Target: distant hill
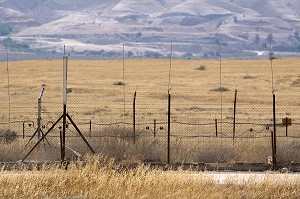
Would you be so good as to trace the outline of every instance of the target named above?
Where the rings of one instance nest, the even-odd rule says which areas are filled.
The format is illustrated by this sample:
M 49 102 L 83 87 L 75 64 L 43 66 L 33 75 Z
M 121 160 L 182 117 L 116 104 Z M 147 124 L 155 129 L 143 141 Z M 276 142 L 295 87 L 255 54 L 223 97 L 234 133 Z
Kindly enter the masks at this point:
M 62 47 L 65 43 L 69 52 L 75 56 L 95 58 L 119 58 L 122 53 L 122 44 L 125 43 L 127 57 L 152 57 L 156 58 L 165 57 L 170 53 L 170 42 L 173 42 L 174 56 L 182 58 L 214 58 L 218 56 L 218 45 L 221 45 L 224 56 L 230 58 L 255 58 L 268 55 L 269 46 L 271 42 L 274 50 L 281 56 L 294 55 L 300 51 L 300 0 L 294 0 L 201 0 L 146 0 L 142 1 L 132 0 L 87 0 L 83 1 L 77 0 L 0 0 L 0 42 L 3 46 L 7 44 L 7 37 L 13 38 L 8 45 L 13 44 L 12 50 L 29 56 L 40 55 L 50 57 L 62 52 Z

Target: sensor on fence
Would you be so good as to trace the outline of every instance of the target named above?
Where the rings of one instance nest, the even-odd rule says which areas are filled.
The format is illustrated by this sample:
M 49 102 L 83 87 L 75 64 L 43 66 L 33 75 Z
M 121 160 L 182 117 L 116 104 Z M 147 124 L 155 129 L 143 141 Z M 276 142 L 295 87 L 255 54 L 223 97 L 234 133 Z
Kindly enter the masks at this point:
M 72 92 L 72 88 L 67 88 L 66 93 L 68 93 Z
M 54 127 L 62 120 L 62 126 L 59 126 L 60 131 L 60 135 L 61 157 L 61 161 L 65 161 L 65 157 L 66 153 L 65 148 L 66 147 L 65 142 L 66 134 L 66 130 L 69 126 L 68 122 L 67 124 L 67 119 L 69 120 L 76 130 L 82 139 L 86 144 L 89 148 L 92 153 L 96 153 L 95 152 L 79 129 L 70 116 L 67 111 L 67 93 L 72 92 L 72 89 L 67 87 L 67 73 L 68 61 L 68 57 L 65 53 L 65 46 L 64 46 L 63 67 L 63 113 L 59 118 L 50 128 L 42 137 L 37 143 L 27 154 L 22 160 L 22 163 L 38 145 Z
M 291 126 L 292 124 L 291 118 L 286 118 L 288 117 L 282 119 L 282 124 L 285 126 Z
M 163 126 L 160 126 L 160 130 L 163 130 L 164 129 Z

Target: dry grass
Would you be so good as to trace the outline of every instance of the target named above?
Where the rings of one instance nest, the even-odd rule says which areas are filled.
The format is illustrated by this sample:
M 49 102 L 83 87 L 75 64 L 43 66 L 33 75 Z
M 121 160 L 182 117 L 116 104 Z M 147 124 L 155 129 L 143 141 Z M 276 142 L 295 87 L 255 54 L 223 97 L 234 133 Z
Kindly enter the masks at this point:
M 142 165 L 135 169 L 117 169 L 120 167 L 113 160 L 97 156 L 89 156 L 85 158 L 86 163 L 80 162 L 71 163 L 66 170 L 54 165 L 46 166 L 40 171 L 34 169 L 31 171 L 22 171 L 0 172 L 0 197 L 3 198 L 298 198 L 300 193 L 300 189 L 296 180 L 290 181 L 286 179 L 286 183 L 282 183 L 274 181 L 271 175 L 260 182 L 254 182 L 254 179 L 247 180 L 242 183 L 235 183 L 236 179 L 229 180 L 221 184 L 217 183 L 212 177 L 205 172 L 196 173 L 188 171 L 162 171 L 158 169 L 151 169 Z
M 171 146 L 170 150 L 171 156 L 171 162 L 190 162 L 221 163 L 267 163 L 269 155 L 271 157 L 271 140 L 268 138 L 241 138 L 233 140 L 228 138 L 224 139 L 211 137 L 213 138 L 203 138 L 200 140 L 192 138 L 171 138 Z M 108 158 L 113 158 L 117 161 L 160 162 L 167 162 L 167 141 L 166 137 L 159 136 L 155 137 L 147 135 L 138 135 L 135 140 L 135 144 L 131 132 L 126 135 L 111 135 L 105 134 L 101 137 L 94 137 L 90 138 L 86 136 L 88 141 L 96 152 L 98 154 L 105 154 Z M 22 160 L 30 149 L 33 147 L 37 140 L 33 140 L 25 147 L 27 140 L 20 139 L 10 143 L 0 145 L 0 162 L 14 162 Z M 60 160 L 60 151 L 59 138 L 48 136 L 49 146 L 46 141 L 42 142 L 25 161 L 47 161 Z M 299 144 L 292 139 L 288 139 L 282 144 L 278 145 L 278 163 L 289 162 L 299 162 L 299 157 L 296 155 L 299 149 Z M 79 158 L 90 152 L 88 148 L 80 137 L 66 137 L 66 155 L 67 159 L 78 159 L 78 154 L 82 155 Z
M 173 60 L 171 74 L 172 97 L 171 158 L 173 162 L 193 161 L 218 162 L 265 162 L 270 154 L 270 138 L 248 139 L 237 138 L 234 145 L 232 139 L 232 124 L 225 125 L 226 122 L 231 123 L 233 119 L 233 105 L 234 89 L 238 88 L 237 122 L 248 122 L 268 124 L 272 123 L 271 72 L 269 60 L 224 60 L 222 64 L 222 87 L 219 87 L 219 60 Z M 93 136 L 101 137 L 89 139 L 97 153 L 103 153 L 118 160 L 126 158 L 145 160 L 149 159 L 166 161 L 166 149 L 167 91 L 169 76 L 169 60 L 125 60 L 125 86 L 117 86 L 113 83 L 122 79 L 122 60 L 94 61 L 81 61 L 69 59 L 69 87 L 73 89 L 68 98 L 68 109 L 71 116 L 87 136 L 88 128 L 87 124 L 91 119 L 93 123 Z M 12 123 L 11 127 L 18 135 L 22 135 L 22 121 L 36 121 L 36 104 L 41 84 L 46 84 L 43 100 L 43 111 L 42 115 L 44 124 L 55 121 L 62 113 L 61 99 L 62 95 L 62 60 L 53 61 L 30 61 L 10 62 L 11 119 Z M 277 116 L 279 121 L 287 116 L 292 118 L 293 124 L 289 129 L 291 136 L 298 136 L 299 118 L 299 76 L 300 70 L 298 66 L 299 58 L 279 59 L 273 62 L 274 70 L 274 84 L 277 96 Z M 133 93 L 137 88 L 137 100 L 137 131 L 144 133 L 134 146 L 132 141 L 120 138 L 101 138 L 105 135 L 114 136 L 123 133 L 123 127 L 116 132 L 115 126 L 109 127 L 97 124 L 120 122 L 132 123 L 132 107 Z M 6 129 L 8 120 L 6 63 L 0 63 L 0 129 Z M 0 145 L 0 161 L 15 161 L 21 159 L 27 151 L 20 152 L 28 138 L 24 142 L 20 141 L 6 145 Z M 299 141 L 287 138 L 283 138 L 278 141 L 282 157 L 287 157 L 286 161 L 299 161 L 297 157 L 292 157 L 300 147 Z M 264 126 L 254 125 L 238 125 L 236 131 L 237 137 L 242 135 L 251 128 L 265 136 L 270 136 L 270 131 L 265 131 Z M 158 139 L 153 139 L 151 131 L 145 131 L 146 126 L 152 123 L 155 118 L 164 128 L 159 134 Z M 69 147 L 83 154 L 88 151 L 80 139 L 71 139 L 68 143 Z M 59 154 L 52 155 L 46 146 L 42 146 L 49 151 L 43 152 L 41 150 L 29 158 L 36 159 L 52 158 L 59 159 Z M 219 139 L 214 139 L 215 129 L 214 123 L 215 119 L 224 122 L 223 126 L 219 125 Z M 52 150 L 59 153 L 58 138 L 50 138 Z M 200 126 L 190 126 L 177 124 L 176 122 L 197 123 L 205 124 L 212 123 L 212 125 Z M 35 129 L 26 124 L 25 134 L 30 137 Z M 277 132 L 279 136 L 284 136 L 286 128 L 278 126 Z M 217 88 L 228 88 L 229 92 L 219 92 L 211 91 Z M 196 71 L 195 68 L 201 64 L 207 67 L 202 71 Z M 220 113 L 220 93 L 223 105 L 222 119 Z M 59 131 L 56 127 L 51 135 L 59 136 Z M 73 157 L 73 153 L 68 150 L 68 157 Z M 125 113 L 124 109 L 124 88 L 125 90 Z M 125 127 L 131 132 L 131 125 Z M 68 135 L 75 135 L 68 131 Z
M 84 61 L 70 60 L 68 82 L 73 91 L 69 96 L 69 109 L 76 119 L 82 121 L 92 120 L 96 123 L 111 121 L 116 122 L 123 121 L 122 113 L 125 87 L 125 102 L 126 114 L 125 121 L 131 122 L 131 111 L 133 95 L 137 85 L 137 112 L 145 114 L 144 118 L 139 119 L 146 123 L 155 118 L 159 121 L 164 121 L 167 104 L 167 93 L 169 65 L 168 60 L 126 60 L 125 80 L 126 86 L 116 86 L 115 83 L 122 79 L 122 62 L 118 60 L 110 61 Z M 238 117 L 240 121 L 247 120 L 254 117 L 250 111 L 261 113 L 262 105 L 269 109 L 268 105 L 271 101 L 271 72 L 268 60 L 224 60 L 222 68 L 222 86 L 219 85 L 219 62 L 214 60 L 201 60 L 201 64 L 206 65 L 207 69 L 198 73 L 193 69 L 199 65 L 199 60 L 184 61 L 180 60 L 173 60 L 171 75 L 173 118 L 181 120 L 211 122 L 216 118 L 220 119 L 220 96 L 218 91 L 229 91 L 223 93 L 223 120 L 232 116 L 232 103 L 236 86 L 238 90 Z M 62 61 L 23 61 L 10 63 L 10 83 L 12 108 L 11 112 L 12 120 L 36 120 L 36 99 L 39 93 L 41 84 L 46 84 L 43 102 L 47 120 L 55 120 L 61 111 L 61 105 Z M 299 89 L 297 85 L 299 68 L 297 59 L 283 59 L 274 61 L 274 85 L 278 94 L 295 98 L 283 99 L 285 106 L 294 106 L 297 98 Z M 1 68 L 0 75 L 1 121 L 7 122 L 7 83 L 5 63 L 0 63 Z M 187 117 L 181 112 L 189 110 L 190 106 L 204 108 L 199 115 L 195 110 Z M 278 113 L 281 118 L 288 115 L 285 107 L 279 107 Z M 271 117 L 266 114 L 259 117 L 259 120 L 267 120 Z M 253 104 L 255 109 L 243 111 L 249 104 Z M 292 117 L 297 114 L 292 108 L 289 113 Z M 177 111 L 176 106 L 183 111 Z M 97 110 L 106 110 L 101 112 Z M 16 130 L 20 132 L 21 128 Z

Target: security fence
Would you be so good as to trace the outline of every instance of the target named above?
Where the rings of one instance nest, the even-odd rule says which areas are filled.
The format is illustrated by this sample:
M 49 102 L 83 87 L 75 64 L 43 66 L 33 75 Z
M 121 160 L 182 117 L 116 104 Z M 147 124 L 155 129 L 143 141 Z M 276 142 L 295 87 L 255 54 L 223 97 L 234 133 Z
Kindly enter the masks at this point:
M 183 83 L 177 74 L 172 80 L 172 87 L 169 91 L 170 95 L 169 99 L 167 84 L 161 85 L 150 84 L 144 87 L 132 80 L 124 85 L 109 83 L 108 88 L 101 91 L 102 86 L 92 82 L 80 84 L 80 76 L 70 84 L 76 87 L 68 95 L 68 101 L 67 110 L 72 119 L 97 153 L 101 153 L 119 159 L 129 158 L 147 161 L 176 162 L 232 162 L 265 163 L 275 158 L 277 162 L 283 163 L 290 162 L 299 162 L 300 137 L 299 133 L 300 121 L 300 109 L 298 87 L 283 89 L 274 92 L 276 98 L 274 103 L 272 92 L 269 88 L 270 79 L 266 82 L 267 88 L 263 88 L 258 84 L 256 89 L 240 86 L 243 82 L 233 86 L 223 81 L 221 86 L 218 81 L 211 86 L 196 87 L 194 81 L 188 78 Z M 15 78 L 9 89 L 9 99 L 7 95 L 8 88 L 3 75 L 0 99 L 0 128 L 4 133 L 7 128 L 17 133 L 15 142 L 23 141 L 27 142 L 32 138 L 38 127 L 37 119 L 39 87 L 32 86 L 25 84 L 16 84 L 18 77 L 12 75 L 11 79 Z M 54 125 L 57 120 L 63 113 L 62 97 L 59 78 L 51 80 L 51 86 L 46 85 L 44 94 L 42 98 L 41 131 L 44 133 L 54 126 L 43 145 L 48 149 L 53 148 L 52 153 L 59 153 L 59 145 L 62 122 Z M 88 149 L 71 123 L 67 121 L 66 145 L 69 155 L 88 152 Z M 256 79 L 248 76 L 242 76 L 246 84 L 253 85 L 261 78 L 257 75 Z M 225 70 L 224 74 L 234 79 L 235 72 L 230 73 Z M 37 135 L 35 135 L 30 146 L 37 142 Z M 274 150 L 274 139 L 277 145 Z M 219 72 L 215 67 L 214 71 Z

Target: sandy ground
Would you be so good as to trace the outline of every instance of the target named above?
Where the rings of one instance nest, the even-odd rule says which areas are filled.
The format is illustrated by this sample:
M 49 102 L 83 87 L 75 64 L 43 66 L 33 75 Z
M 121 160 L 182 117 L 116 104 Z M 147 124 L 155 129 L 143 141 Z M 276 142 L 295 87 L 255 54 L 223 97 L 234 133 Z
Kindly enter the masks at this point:
M 231 183 L 236 184 L 255 183 L 274 182 L 282 184 L 288 184 L 295 183 L 299 182 L 300 178 L 300 174 L 298 173 L 290 173 L 268 172 L 204 172 L 202 173 L 191 173 L 183 174 L 181 175 L 186 175 L 187 178 L 191 178 L 191 180 L 197 180 L 197 178 L 202 179 L 211 179 L 217 184 L 226 184 Z
M 241 185 L 247 183 L 257 183 L 272 182 L 276 182 L 276 184 L 297 184 L 300 180 L 300 173 L 290 173 L 268 172 L 195 172 L 179 173 L 175 172 L 174 175 L 185 175 L 182 177 L 188 178 L 193 181 L 197 180 L 201 181 L 205 179 L 213 180 L 217 184 L 239 184 Z M 47 173 L 38 171 L 34 172 L 4 171 L 1 176 L 7 176 L 16 177 L 24 175 L 37 176 L 41 175 L 45 175 Z

